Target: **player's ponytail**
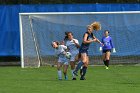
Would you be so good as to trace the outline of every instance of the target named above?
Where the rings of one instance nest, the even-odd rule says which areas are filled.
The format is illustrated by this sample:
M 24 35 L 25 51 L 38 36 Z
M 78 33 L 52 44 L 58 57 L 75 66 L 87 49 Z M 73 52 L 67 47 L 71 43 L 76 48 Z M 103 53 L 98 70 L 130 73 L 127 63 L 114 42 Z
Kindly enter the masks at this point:
M 96 31 L 101 30 L 101 24 L 98 22 L 93 22 L 91 25 L 94 31 L 95 29 Z
M 68 39 L 68 32 L 65 32 L 64 42 L 65 41 L 69 40 Z

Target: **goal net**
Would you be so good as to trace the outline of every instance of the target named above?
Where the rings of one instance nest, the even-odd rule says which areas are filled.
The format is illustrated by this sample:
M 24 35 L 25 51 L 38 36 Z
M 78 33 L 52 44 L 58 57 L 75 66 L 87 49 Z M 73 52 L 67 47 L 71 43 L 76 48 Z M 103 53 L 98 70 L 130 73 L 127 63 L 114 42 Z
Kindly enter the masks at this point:
M 138 11 L 130 11 L 124 12 L 125 11 L 121 12 L 65 12 L 33 13 L 21 13 L 19 14 L 20 22 L 20 30 L 21 52 L 21 65 L 23 68 L 26 67 L 40 67 L 40 65 L 50 65 L 55 64 L 56 61 L 57 63 L 57 58 L 54 53 L 54 50 L 51 45 L 52 40 L 63 41 L 65 34 L 66 31 L 71 31 L 76 39 L 78 39 L 81 45 L 83 35 L 86 31 L 87 24 L 88 25 L 92 23 L 92 22 L 97 21 L 101 23 L 102 27 L 101 31 L 96 32 L 96 31 L 93 32 L 96 37 L 101 40 L 103 36 L 104 30 L 109 30 L 110 32 L 110 36 L 112 37 L 114 45 L 116 49 L 117 53 L 112 53 L 111 56 L 111 64 L 123 64 L 121 63 L 128 64 L 136 64 L 140 63 L 140 36 L 139 38 L 140 32 L 140 12 Z M 89 50 L 90 64 L 103 64 L 101 55 L 103 54 L 99 51 L 99 49 L 100 45 L 97 43 L 92 43 L 90 46 Z

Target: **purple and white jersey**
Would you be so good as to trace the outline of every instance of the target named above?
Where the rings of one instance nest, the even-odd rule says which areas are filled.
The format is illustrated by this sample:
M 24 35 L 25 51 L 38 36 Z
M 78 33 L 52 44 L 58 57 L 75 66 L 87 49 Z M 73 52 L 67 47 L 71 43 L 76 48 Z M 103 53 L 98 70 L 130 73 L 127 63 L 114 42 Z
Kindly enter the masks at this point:
M 103 48 L 103 50 L 111 49 L 114 48 L 112 41 L 112 38 L 109 36 L 105 37 L 102 38 L 102 43 L 105 45 L 101 48 Z
M 75 41 L 78 45 L 79 43 L 77 39 L 68 40 L 66 41 L 66 46 L 69 48 L 69 51 L 71 54 L 78 54 L 79 52 L 78 48 L 76 46 L 74 42 Z M 75 40 L 73 41 L 73 40 Z
M 59 56 L 57 57 L 65 57 L 65 52 L 66 54 L 65 50 L 67 49 L 67 46 L 63 45 L 59 45 L 57 49 L 55 49 L 55 54 Z

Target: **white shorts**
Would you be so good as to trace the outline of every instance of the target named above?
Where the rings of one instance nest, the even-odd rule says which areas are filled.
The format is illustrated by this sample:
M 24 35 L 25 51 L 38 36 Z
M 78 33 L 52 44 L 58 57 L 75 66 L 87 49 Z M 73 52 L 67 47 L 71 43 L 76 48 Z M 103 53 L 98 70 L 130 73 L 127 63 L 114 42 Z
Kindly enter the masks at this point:
M 75 56 L 76 58 L 77 54 L 71 54 L 70 62 L 71 61 L 75 61 Z
M 69 65 L 69 60 L 65 57 L 61 58 L 63 57 L 59 57 L 58 62 L 60 62 L 60 63 L 65 65 Z

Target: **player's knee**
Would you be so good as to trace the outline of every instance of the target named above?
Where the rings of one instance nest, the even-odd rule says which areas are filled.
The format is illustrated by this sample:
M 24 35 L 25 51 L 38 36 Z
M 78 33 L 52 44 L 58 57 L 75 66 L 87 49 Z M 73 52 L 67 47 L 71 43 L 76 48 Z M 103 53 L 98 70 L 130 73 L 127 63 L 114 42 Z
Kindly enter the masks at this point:
M 57 66 L 57 70 L 61 70 L 61 67 L 59 66 Z
M 88 67 L 88 63 L 85 63 L 84 66 L 87 67 Z
M 106 60 L 109 60 L 111 58 L 107 57 L 106 56 Z
M 71 69 L 74 69 L 76 67 L 73 65 L 71 65 Z
M 88 67 L 87 63 L 85 66 L 84 64 L 84 67 Z
M 65 70 L 62 72 L 65 74 L 68 72 Z
M 106 58 L 103 58 L 103 61 L 106 61 Z
M 87 61 L 88 60 L 83 60 L 81 61 L 85 64 Z

